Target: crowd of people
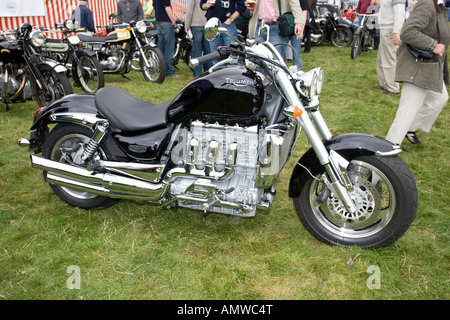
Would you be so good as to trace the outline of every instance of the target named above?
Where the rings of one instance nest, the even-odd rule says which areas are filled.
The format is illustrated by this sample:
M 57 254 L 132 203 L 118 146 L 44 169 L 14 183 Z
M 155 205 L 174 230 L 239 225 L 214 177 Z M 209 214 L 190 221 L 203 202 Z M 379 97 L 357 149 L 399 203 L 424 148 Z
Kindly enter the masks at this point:
M 413 144 L 421 143 L 415 131 L 429 131 L 448 100 L 448 94 L 444 77 L 448 77 L 447 62 L 447 49 L 450 42 L 450 29 L 448 24 L 450 0 L 359 0 L 355 12 L 350 4 L 341 15 L 356 24 L 360 23 L 362 14 L 378 14 L 379 44 L 376 40 L 377 58 L 377 77 L 380 87 L 385 95 L 400 94 L 400 103 L 397 113 L 386 138 L 394 144 L 401 144 L 405 137 Z M 193 58 L 213 52 L 218 46 L 226 46 L 235 40 L 225 34 L 221 34 L 216 40 L 209 42 L 205 40 L 203 32 L 206 21 L 213 17 L 218 18 L 222 24 L 234 37 L 238 38 L 238 22 L 241 21 L 248 38 L 259 40 L 267 40 L 267 34 L 258 34 L 259 26 L 263 23 L 268 26 L 269 41 L 275 44 L 281 56 L 286 59 L 285 46 L 279 44 L 292 43 L 294 63 L 300 71 L 302 66 L 300 50 L 304 36 L 305 52 L 309 52 L 311 47 L 309 37 L 314 24 L 314 11 L 318 0 L 187 0 L 185 15 L 185 29 L 191 31 L 193 39 Z M 156 22 L 158 32 L 158 46 L 162 52 L 166 61 L 167 77 L 177 77 L 172 65 L 175 36 L 174 31 L 175 19 L 170 0 L 146 0 L 143 7 L 140 0 L 119 0 L 117 4 L 117 22 L 128 22 L 143 20 Z M 79 1 L 79 5 L 72 14 L 81 27 L 86 27 L 90 32 L 94 32 L 92 13 L 86 6 L 87 0 Z M 294 34 L 290 36 L 279 35 L 278 16 L 290 11 L 294 17 Z M 409 51 L 409 45 L 435 53 L 432 61 L 414 58 Z M 199 76 L 203 68 L 199 66 L 193 70 L 193 77 Z M 326 0 L 331 4 L 342 6 L 340 0 Z M 206 64 L 205 69 L 211 66 Z

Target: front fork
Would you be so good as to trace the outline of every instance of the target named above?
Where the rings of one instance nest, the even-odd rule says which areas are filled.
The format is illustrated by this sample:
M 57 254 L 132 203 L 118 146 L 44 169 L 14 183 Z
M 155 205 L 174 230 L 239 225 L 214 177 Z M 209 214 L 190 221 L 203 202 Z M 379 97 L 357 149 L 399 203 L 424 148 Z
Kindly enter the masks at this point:
M 278 72 L 278 81 L 289 103 L 301 110 L 300 115 L 294 117 L 304 131 L 322 166 L 324 166 L 330 181 L 324 181 L 330 191 L 337 195 L 344 205 L 347 211 L 352 214 L 358 211 L 348 192 L 352 191 L 352 185 L 348 177 L 346 169 L 350 163 L 333 150 L 329 154 L 321 139 L 330 140 L 332 135 L 321 114 L 318 110 L 312 112 L 311 118 L 299 99 L 295 90 L 291 83 L 290 79 L 282 72 Z M 316 124 L 317 130 L 313 123 L 313 119 Z

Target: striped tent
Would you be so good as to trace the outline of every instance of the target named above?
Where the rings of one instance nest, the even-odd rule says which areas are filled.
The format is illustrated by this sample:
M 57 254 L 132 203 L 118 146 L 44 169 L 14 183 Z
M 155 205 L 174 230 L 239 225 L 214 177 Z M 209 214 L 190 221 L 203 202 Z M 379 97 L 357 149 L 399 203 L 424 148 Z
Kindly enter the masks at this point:
M 49 29 L 54 29 L 55 23 L 60 23 L 71 16 L 72 11 L 77 5 L 77 0 L 44 0 L 45 4 L 45 16 L 6 17 L 0 17 L 0 30 L 14 30 L 19 28 L 23 23 L 27 22 L 34 26 L 42 26 Z M 92 10 L 94 18 L 94 24 L 97 26 L 109 24 L 109 14 L 116 11 L 117 0 L 90 0 L 88 3 L 88 7 Z M 171 0 L 171 2 L 175 16 L 184 19 L 186 4 L 187 0 Z M 61 36 L 59 32 L 49 33 L 49 37 L 58 38 Z M 144 0 L 140 1 L 144 4 Z

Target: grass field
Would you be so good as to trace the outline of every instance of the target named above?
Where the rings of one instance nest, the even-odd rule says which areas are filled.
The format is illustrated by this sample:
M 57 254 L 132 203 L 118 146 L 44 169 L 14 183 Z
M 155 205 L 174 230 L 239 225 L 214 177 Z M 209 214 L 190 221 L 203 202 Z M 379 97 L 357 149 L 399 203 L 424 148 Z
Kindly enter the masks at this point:
M 419 192 L 419 205 L 416 219 L 405 235 L 390 247 L 376 250 L 333 247 L 320 243 L 303 228 L 287 195 L 287 186 L 294 163 L 290 159 L 277 183 L 277 198 L 268 212 L 258 212 L 254 218 L 243 219 L 240 223 L 229 223 L 225 215 L 211 214 L 188 210 L 169 210 L 151 204 L 123 201 L 108 209 L 87 212 L 70 206 L 57 197 L 43 180 L 41 172 L 30 168 L 28 152 L 14 144 L 18 137 L 29 137 L 29 128 L 37 108 L 34 102 L 12 104 L 11 112 L 0 111 L 0 198 L 0 299 L 8 300 L 29 299 L 248 299 L 342 299 L 347 300 L 364 299 L 446 300 L 450 298 L 449 260 L 450 256 L 448 196 L 450 192 L 450 141 L 448 128 L 450 117 L 448 106 L 443 110 L 430 134 L 418 133 L 423 144 L 414 146 L 405 141 L 403 145 L 407 150 L 401 156 L 410 168 L 416 180 Z M 321 66 L 325 73 L 321 110 L 334 134 L 353 132 L 367 133 L 385 137 L 398 106 L 399 95 L 384 96 L 376 84 L 376 52 L 363 53 L 357 60 L 350 59 L 350 48 L 336 48 L 326 45 L 313 48 L 310 54 L 302 54 L 304 70 Z M 182 62 L 177 72 L 183 77 L 167 80 L 161 85 L 146 83 L 141 73 L 129 73 L 131 81 L 116 75 L 106 76 L 106 85 L 120 87 L 138 97 L 156 103 L 171 100 L 188 82 L 189 70 Z M 310 146 L 303 135 L 294 150 L 294 157 L 299 158 Z M 372 282 L 373 276 L 380 282 Z

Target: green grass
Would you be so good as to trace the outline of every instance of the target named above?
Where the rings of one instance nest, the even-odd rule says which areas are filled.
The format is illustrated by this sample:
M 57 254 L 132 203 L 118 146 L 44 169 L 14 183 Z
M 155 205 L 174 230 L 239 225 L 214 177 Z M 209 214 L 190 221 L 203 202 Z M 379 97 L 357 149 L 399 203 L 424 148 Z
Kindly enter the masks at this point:
M 445 107 L 430 134 L 418 133 L 423 144 L 414 146 L 405 142 L 403 146 L 409 150 L 401 155 L 414 174 L 419 189 L 419 205 L 416 219 L 405 235 L 390 247 L 376 250 L 333 247 L 320 243 L 307 232 L 300 223 L 287 192 L 287 186 L 294 163 L 289 161 L 277 183 L 277 198 L 268 212 L 258 212 L 254 218 L 243 219 L 239 224 L 228 223 L 226 216 L 183 209 L 169 210 L 144 202 L 122 201 L 107 210 L 87 211 L 71 207 L 58 198 L 43 181 L 41 172 L 30 168 L 28 152 L 14 144 L 18 137 L 28 137 L 32 118 L 37 108 L 34 102 L 13 104 L 10 112 L 0 111 L 0 193 L 0 299 L 10 300 L 23 299 L 347 299 L 449 299 L 449 211 L 447 203 L 450 161 L 448 127 L 450 112 Z M 384 96 L 376 84 L 376 52 L 363 53 L 357 60 L 350 59 L 350 48 L 313 47 L 311 54 L 302 54 L 305 71 L 320 65 L 325 70 L 325 80 L 321 109 L 333 133 L 359 132 L 385 136 L 394 117 L 400 96 Z M 155 103 L 171 100 L 188 81 L 189 69 L 181 63 L 178 79 L 168 79 L 161 85 L 146 83 L 140 73 L 130 73 L 131 82 L 117 75 L 106 76 L 106 85 L 121 87 L 132 94 Z M 80 267 L 81 288 L 72 290 L 67 287 L 67 268 L 73 265 Z M 365 284 L 371 275 L 366 270 L 373 265 L 378 266 L 381 273 L 381 288 L 372 290 Z M 304 135 L 295 147 L 294 154 L 297 159 L 310 147 Z

